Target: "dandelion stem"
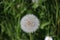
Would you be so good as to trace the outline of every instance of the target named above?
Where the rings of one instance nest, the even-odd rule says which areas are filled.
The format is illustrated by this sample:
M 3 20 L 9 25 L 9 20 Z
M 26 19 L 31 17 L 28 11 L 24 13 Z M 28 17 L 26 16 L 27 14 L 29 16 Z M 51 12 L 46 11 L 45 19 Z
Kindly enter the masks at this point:
M 32 36 L 30 32 L 29 34 L 30 40 L 32 40 Z
M 57 1 L 59 0 L 55 0 L 56 4 L 56 23 L 57 23 L 58 19 L 58 10 L 59 10 L 58 6 L 58 2 Z M 58 31 L 57 33 L 57 40 L 58 38 Z M 57 25 L 57 24 L 56 24 L 56 25 Z

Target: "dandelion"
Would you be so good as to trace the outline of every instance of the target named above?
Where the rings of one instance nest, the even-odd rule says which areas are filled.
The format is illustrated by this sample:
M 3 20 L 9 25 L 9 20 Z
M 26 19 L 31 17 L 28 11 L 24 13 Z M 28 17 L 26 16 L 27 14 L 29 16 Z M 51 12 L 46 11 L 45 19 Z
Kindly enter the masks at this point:
M 39 27 L 38 28 L 39 24 L 39 21 L 37 17 L 35 15 L 31 14 L 29 14 L 25 15 L 21 20 L 21 24 L 20 22 L 21 25 L 21 28 L 24 32 L 28 33 L 32 33 L 36 31 Z
M 46 40 L 52 40 L 54 39 L 50 36 L 46 36 L 45 39 Z

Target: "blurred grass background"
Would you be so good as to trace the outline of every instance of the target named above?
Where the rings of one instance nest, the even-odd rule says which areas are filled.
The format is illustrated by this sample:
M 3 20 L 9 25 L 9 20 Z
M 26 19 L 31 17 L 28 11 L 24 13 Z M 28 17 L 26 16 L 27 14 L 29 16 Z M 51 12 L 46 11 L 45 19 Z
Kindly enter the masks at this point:
M 38 4 L 32 2 L 32 0 L 0 0 L 0 40 L 29 40 L 29 35 L 21 30 L 20 25 L 20 21 L 23 16 L 30 13 L 35 15 L 39 18 L 40 22 L 40 24 L 39 28 L 36 32 L 32 33 L 32 36 L 33 40 L 44 40 L 45 36 L 48 35 L 52 36 L 54 40 L 60 40 L 60 0 L 39 0 Z M 37 5 L 38 5 L 38 6 L 37 7 Z

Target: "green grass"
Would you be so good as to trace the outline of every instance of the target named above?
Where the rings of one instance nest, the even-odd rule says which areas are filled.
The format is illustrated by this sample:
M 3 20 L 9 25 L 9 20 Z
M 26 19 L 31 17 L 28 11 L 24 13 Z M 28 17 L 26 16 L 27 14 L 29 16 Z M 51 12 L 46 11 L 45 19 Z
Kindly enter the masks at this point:
M 41 1 L 43 0 L 39 0 L 39 4 L 36 4 L 39 6 L 35 6 L 37 5 L 34 3 L 33 4 L 31 0 L 14 0 L 16 1 L 10 0 L 2 0 L 4 1 L 1 0 L 0 3 L 0 40 L 30 40 L 30 38 L 32 38 L 32 40 L 44 40 L 45 36 L 48 35 L 52 36 L 54 40 L 60 40 L 60 0 L 49 0 L 43 1 L 45 0 Z M 33 33 L 29 36 L 29 34 L 24 32 L 24 31 L 21 30 L 20 25 L 20 21 L 23 16 L 27 14 L 29 14 L 30 13 L 36 15 L 40 21 L 40 25 L 38 30 L 37 31 Z M 30 37 L 30 36 L 31 36 L 31 37 Z

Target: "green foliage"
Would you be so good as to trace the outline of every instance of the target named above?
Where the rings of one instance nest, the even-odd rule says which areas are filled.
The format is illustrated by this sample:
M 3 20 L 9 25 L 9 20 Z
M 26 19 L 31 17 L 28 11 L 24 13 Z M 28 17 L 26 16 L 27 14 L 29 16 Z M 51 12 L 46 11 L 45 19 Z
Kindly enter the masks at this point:
M 34 3 L 32 3 L 32 0 L 1 0 L 0 3 L 0 40 L 29 40 L 30 39 L 29 34 L 26 33 L 21 30 L 20 25 L 20 21 L 23 16 L 30 13 L 36 15 L 40 21 L 40 25 L 38 30 L 35 32 L 31 34 L 31 36 L 33 39 L 34 40 L 44 40 L 45 36 L 49 35 L 53 37 L 54 40 L 60 40 L 60 0 L 39 0 L 39 3 L 38 4 Z

